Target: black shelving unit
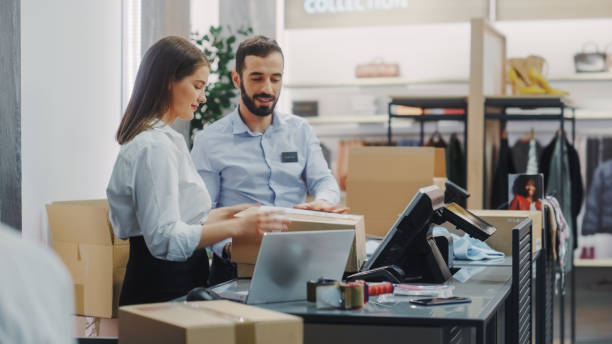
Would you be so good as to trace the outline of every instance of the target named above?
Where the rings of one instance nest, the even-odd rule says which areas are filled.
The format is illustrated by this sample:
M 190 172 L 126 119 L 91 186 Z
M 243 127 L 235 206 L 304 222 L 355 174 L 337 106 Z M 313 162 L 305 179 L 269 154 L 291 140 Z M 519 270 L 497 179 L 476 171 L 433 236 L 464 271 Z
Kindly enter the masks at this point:
M 575 140 L 575 109 L 567 104 L 563 97 L 545 96 L 504 96 L 502 97 L 489 97 L 485 99 L 485 119 L 490 120 L 513 121 L 554 121 L 559 122 L 559 128 L 561 137 L 565 135 L 565 123 L 570 121 L 571 127 L 572 144 Z M 571 260 L 571 288 L 568 288 L 571 293 L 570 309 L 571 325 L 571 342 L 575 343 L 575 270 L 573 258 L 573 247 L 568 255 Z M 565 343 L 565 306 L 564 291 L 559 292 L 560 318 L 560 342 Z M 537 307 L 542 307 L 545 309 L 551 307 L 550 302 L 546 302 L 546 297 L 537 297 L 536 313 L 538 312 Z M 512 113 L 511 109 L 530 110 L 535 110 L 536 114 L 530 114 Z M 558 113 L 549 114 L 547 113 L 536 113 L 540 109 L 559 109 Z M 546 259 L 539 264 L 540 267 L 545 269 L 554 267 Z M 551 283 L 546 283 L 549 281 L 541 280 L 545 288 L 555 288 Z M 552 336 L 540 336 L 536 332 L 536 339 L 541 339 L 546 337 L 552 340 Z M 552 295 L 553 290 L 546 290 L 540 295 Z M 540 272 L 546 276 L 554 271 L 545 270 Z M 552 312 L 543 311 L 539 314 L 550 314 L 552 317 Z M 562 155 L 565 155 L 565 145 L 562 145 Z M 483 182 L 486 187 L 486 169 Z M 487 166 L 486 156 L 484 158 L 484 166 Z M 561 173 L 562 179 L 565 172 L 562 168 Z M 561 185 L 561 195 L 563 195 L 563 185 Z M 544 322 L 552 321 L 552 319 L 545 319 Z M 571 109 L 571 115 L 566 114 Z M 485 187 L 484 193 L 488 192 Z
M 555 261 L 553 256 L 552 237 L 550 234 L 549 214 L 552 210 L 547 207 L 543 207 L 542 212 L 543 219 L 542 230 L 542 247 L 539 255 L 536 260 L 536 277 L 535 330 L 535 343 L 540 344 L 552 344 L 554 335 L 554 297 L 553 293 L 555 280 L 554 275 L 555 271 L 554 267 Z
M 407 119 L 411 119 L 420 123 L 420 145 L 424 145 L 424 140 L 425 132 L 424 128 L 425 122 L 450 121 L 462 121 L 464 124 L 464 150 L 467 155 L 467 97 L 392 97 L 391 101 L 388 105 L 388 129 L 387 133 L 388 141 L 388 145 L 392 145 L 392 119 L 396 118 Z M 412 115 L 399 115 L 393 112 L 394 105 L 408 106 L 424 110 L 431 109 L 441 109 L 445 108 L 464 109 L 464 115 L 443 115 L 434 114 Z

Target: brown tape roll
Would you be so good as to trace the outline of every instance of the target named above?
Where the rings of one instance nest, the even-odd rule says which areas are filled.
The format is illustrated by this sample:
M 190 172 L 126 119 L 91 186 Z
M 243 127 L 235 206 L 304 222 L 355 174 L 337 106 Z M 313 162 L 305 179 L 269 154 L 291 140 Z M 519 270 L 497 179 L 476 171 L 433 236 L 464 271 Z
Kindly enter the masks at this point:
M 324 286 L 337 285 L 340 283 L 336 280 L 326 279 L 321 278 L 317 280 L 312 280 L 307 282 L 307 300 L 310 302 L 316 302 L 316 288 L 320 286 Z
M 342 302 L 341 303 L 341 308 L 345 309 L 349 309 L 360 308 L 364 306 L 364 285 L 359 283 L 344 283 L 339 285 L 339 290 L 340 288 Z

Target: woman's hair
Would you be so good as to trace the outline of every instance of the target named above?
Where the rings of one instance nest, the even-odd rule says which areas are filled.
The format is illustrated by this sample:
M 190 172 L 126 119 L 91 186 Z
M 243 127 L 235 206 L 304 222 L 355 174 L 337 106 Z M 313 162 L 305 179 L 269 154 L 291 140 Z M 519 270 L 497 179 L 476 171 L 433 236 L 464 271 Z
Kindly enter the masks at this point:
M 131 96 L 117 132 L 116 138 L 120 145 L 128 142 L 141 132 L 150 128 L 152 120 L 160 117 L 167 111 L 171 104 L 170 83 L 177 82 L 190 75 L 198 68 L 205 66 L 210 68 L 210 64 L 204 53 L 186 39 L 175 36 L 169 36 L 161 39 L 147 50 L 139 67 Z
M 541 193 L 542 187 L 540 184 L 540 179 L 533 175 L 518 175 L 513 184 L 512 191 L 514 195 L 519 195 L 524 197 L 528 197 L 527 190 L 526 192 L 525 187 L 529 181 L 532 181 L 535 187 L 534 200 L 539 198 L 543 194 Z

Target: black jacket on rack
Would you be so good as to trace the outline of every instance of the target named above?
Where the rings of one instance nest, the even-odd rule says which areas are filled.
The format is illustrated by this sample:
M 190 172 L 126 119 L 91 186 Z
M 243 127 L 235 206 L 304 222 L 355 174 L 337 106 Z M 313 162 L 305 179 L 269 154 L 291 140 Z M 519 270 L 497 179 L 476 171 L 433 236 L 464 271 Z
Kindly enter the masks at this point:
M 530 147 L 530 140 L 525 140 L 521 139 L 516 141 L 512 148 L 512 154 L 514 161 L 514 165 L 517 173 L 525 173 L 527 169 Z M 536 139 L 536 149 L 538 159 L 541 155 L 542 151 L 542 147 L 540 143 Z M 538 165 L 539 167 L 539 160 Z
M 464 154 L 461 142 L 458 140 L 457 135 L 453 133 L 449 141 L 448 145 L 446 149 L 446 165 L 447 179 L 464 188 L 465 188 L 466 182 L 465 163 L 465 154 Z
M 509 195 L 508 194 L 508 174 L 516 172 L 514 165 L 514 161 L 512 156 L 512 152 L 508 144 L 508 140 L 504 137 L 500 142 L 497 165 L 495 169 L 491 193 L 490 208 L 493 209 L 497 209 L 504 204 L 508 202 Z
M 574 249 L 577 249 L 577 217 L 581 207 L 584 195 L 584 191 L 582 183 L 582 179 L 580 169 L 580 163 L 577 151 L 568 141 L 564 136 L 565 149 L 568 159 L 570 177 L 571 211 L 571 215 L 564 214 L 565 217 L 571 219 L 572 230 L 572 234 L 574 238 Z M 556 135 L 553 139 L 544 149 L 540 158 L 540 162 L 539 171 L 544 174 L 544 179 L 546 184 L 550 173 L 551 160 L 556 142 L 560 135 Z M 560 204 L 563 200 L 559 200 Z

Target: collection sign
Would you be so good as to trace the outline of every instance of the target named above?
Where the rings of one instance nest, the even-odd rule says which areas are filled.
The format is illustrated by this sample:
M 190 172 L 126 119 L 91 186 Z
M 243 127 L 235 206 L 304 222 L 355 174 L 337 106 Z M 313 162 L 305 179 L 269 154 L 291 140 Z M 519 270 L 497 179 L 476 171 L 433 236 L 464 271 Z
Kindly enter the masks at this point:
M 488 0 L 285 0 L 285 29 L 340 27 L 356 27 L 401 25 L 419 23 L 450 22 L 463 22 L 475 17 L 487 17 Z

